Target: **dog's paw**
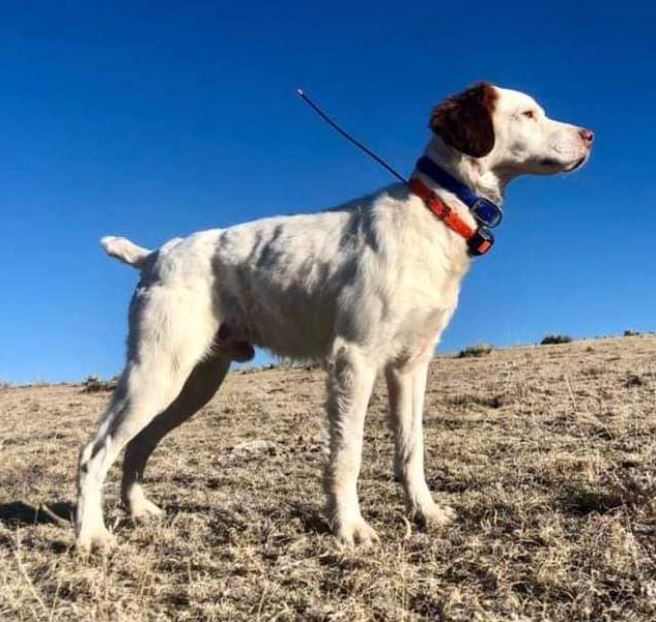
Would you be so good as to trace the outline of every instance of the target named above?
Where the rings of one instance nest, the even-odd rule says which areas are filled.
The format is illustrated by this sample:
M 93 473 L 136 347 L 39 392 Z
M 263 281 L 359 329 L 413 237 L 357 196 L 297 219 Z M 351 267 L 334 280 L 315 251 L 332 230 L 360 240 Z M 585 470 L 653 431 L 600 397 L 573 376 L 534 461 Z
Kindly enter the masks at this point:
M 139 522 L 147 522 L 155 519 L 159 519 L 166 515 L 164 511 L 148 499 L 144 498 L 129 504 L 129 513 L 132 519 Z
M 373 543 L 379 541 L 379 537 L 375 530 L 363 519 L 357 519 L 338 522 L 334 531 L 335 535 L 340 543 L 350 547 L 356 546 L 367 548 L 373 545 Z
M 454 509 L 448 506 L 443 506 L 432 502 L 429 504 L 425 504 L 415 510 L 414 513 L 416 519 L 421 525 L 430 530 L 435 530 L 443 528 L 453 523 L 457 519 L 457 514 Z
M 96 551 L 103 552 L 108 552 L 117 546 L 116 536 L 110 532 L 104 527 L 91 531 L 86 531 L 78 534 L 75 544 L 77 550 L 82 553 L 90 553 Z

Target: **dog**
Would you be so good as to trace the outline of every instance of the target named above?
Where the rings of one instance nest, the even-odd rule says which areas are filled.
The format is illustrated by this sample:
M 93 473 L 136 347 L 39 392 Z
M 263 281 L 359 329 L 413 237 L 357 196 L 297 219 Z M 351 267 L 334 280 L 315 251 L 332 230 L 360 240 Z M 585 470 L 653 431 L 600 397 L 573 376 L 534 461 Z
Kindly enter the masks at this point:
M 161 439 L 206 404 L 218 390 L 233 360 L 249 360 L 258 346 L 284 357 L 326 362 L 329 450 L 324 479 L 328 516 L 333 533 L 345 545 L 370 545 L 378 536 L 361 515 L 357 490 L 365 415 L 375 379 L 382 372 L 387 382 L 391 423 L 395 436 L 395 474 L 402 484 L 408 511 L 423 524 L 440 527 L 454 520 L 454 511 L 435 502 L 425 480 L 422 418 L 428 366 L 438 342 L 457 305 L 461 282 L 475 255 L 482 254 L 492 243 L 490 228 L 499 220 L 506 184 L 523 174 L 548 175 L 576 170 L 588 160 L 594 136 L 591 130 L 549 119 L 535 100 L 524 93 L 480 83 L 438 104 L 430 118 L 431 138 L 408 184 L 394 184 L 371 195 L 321 213 L 263 219 L 225 229 L 208 230 L 170 241 L 153 252 L 120 237 L 106 237 L 102 242 L 107 252 L 142 272 L 130 306 L 126 365 L 94 439 L 80 451 L 75 543 L 83 550 L 111 546 L 116 541 L 102 520 L 102 486 L 110 466 L 126 447 L 121 488 L 124 505 L 135 519 L 163 514 L 145 495 L 142 486 L 147 460 Z

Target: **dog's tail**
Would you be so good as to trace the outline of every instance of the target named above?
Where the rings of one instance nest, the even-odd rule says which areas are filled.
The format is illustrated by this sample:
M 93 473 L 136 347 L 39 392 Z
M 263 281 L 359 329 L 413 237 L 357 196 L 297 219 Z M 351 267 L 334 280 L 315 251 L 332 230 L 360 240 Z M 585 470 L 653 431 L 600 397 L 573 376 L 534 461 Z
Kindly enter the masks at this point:
M 124 237 L 114 236 L 106 236 L 101 239 L 101 244 L 108 255 L 117 259 L 137 269 L 142 269 L 146 262 L 152 251 L 139 246 Z

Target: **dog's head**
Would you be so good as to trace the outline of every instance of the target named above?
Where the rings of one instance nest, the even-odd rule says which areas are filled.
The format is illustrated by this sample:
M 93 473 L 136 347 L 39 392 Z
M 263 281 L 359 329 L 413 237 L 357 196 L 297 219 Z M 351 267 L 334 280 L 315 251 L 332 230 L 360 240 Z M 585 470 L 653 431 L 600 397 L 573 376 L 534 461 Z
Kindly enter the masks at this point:
M 594 136 L 590 130 L 550 119 L 534 99 L 521 92 L 501 88 L 485 83 L 481 83 L 445 100 L 434 109 L 430 121 L 430 128 L 448 147 L 474 159 L 485 159 L 486 167 L 508 178 L 523 174 L 537 174 L 544 175 L 573 171 L 583 165 L 589 156 Z

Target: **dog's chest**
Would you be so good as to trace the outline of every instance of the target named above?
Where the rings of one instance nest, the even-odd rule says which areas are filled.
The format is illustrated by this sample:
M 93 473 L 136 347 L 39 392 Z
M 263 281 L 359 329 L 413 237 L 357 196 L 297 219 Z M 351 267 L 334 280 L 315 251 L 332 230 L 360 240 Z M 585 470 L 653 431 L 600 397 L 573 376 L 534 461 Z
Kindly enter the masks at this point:
M 470 266 L 470 260 L 466 252 L 464 241 L 449 231 L 430 214 L 420 209 L 409 213 L 402 223 L 397 226 L 396 240 L 390 263 L 390 274 L 393 280 L 392 289 L 412 307 L 422 308 L 426 313 L 451 308 L 457 300 L 460 285 Z
M 469 268 L 470 262 L 461 240 L 457 239 L 430 215 L 422 211 L 411 212 L 396 228 L 396 242 L 389 264 L 389 278 L 388 287 L 390 308 L 395 310 L 396 320 L 396 336 L 411 349 L 420 349 L 434 342 L 447 325 L 457 305 L 461 282 Z

